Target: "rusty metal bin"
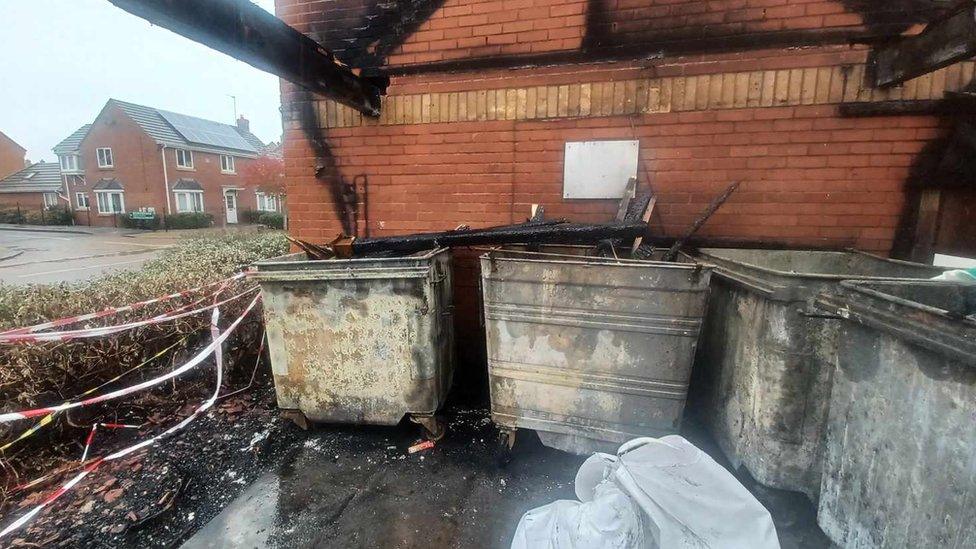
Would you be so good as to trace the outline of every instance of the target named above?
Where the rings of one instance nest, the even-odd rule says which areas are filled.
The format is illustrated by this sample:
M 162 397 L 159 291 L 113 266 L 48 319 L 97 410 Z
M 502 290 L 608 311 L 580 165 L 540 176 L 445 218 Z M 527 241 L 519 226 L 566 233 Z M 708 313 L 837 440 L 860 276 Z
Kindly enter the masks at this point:
M 692 398 L 723 451 L 735 467 L 743 466 L 762 484 L 781 489 L 799 491 L 816 501 L 820 486 L 824 431 L 833 366 L 836 323 L 808 313 L 808 302 L 822 290 L 831 288 L 844 279 L 930 278 L 944 271 L 930 266 L 887 259 L 859 252 L 735 249 L 701 249 L 695 257 L 715 265 L 712 292 L 692 382 Z
M 441 430 L 432 417 L 445 400 L 453 374 L 454 347 L 452 309 L 452 279 L 449 250 L 441 249 L 405 257 L 311 261 L 302 252 L 256 263 L 251 276 L 261 287 L 269 350 L 278 404 L 282 410 L 296 412 L 315 422 L 395 425 L 407 414 L 437 435 Z
M 838 331 L 838 363 L 834 377 L 826 435 L 823 483 L 817 521 L 833 542 L 842 547 L 976 547 L 976 506 L 972 505 L 976 487 L 976 311 L 976 284 L 927 281 L 923 282 L 844 282 L 835 290 L 817 299 L 817 307 L 842 317 Z
M 615 449 L 622 442 L 641 436 L 659 436 L 678 431 L 686 397 L 688 380 L 706 304 L 711 268 L 703 265 L 587 257 L 583 247 L 542 247 L 539 253 L 506 248 L 490 251 L 480 258 L 486 332 L 492 419 L 514 441 L 515 428 L 535 429 L 544 445 L 579 454 Z

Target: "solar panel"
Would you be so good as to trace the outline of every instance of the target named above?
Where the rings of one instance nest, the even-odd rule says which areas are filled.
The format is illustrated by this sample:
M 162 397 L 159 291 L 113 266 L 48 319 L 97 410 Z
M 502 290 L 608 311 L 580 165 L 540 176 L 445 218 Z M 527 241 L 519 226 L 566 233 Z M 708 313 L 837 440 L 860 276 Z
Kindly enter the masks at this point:
M 256 153 L 259 152 L 248 142 L 231 126 L 197 118 L 176 113 L 159 110 L 159 114 L 171 125 L 188 141 L 193 143 Z

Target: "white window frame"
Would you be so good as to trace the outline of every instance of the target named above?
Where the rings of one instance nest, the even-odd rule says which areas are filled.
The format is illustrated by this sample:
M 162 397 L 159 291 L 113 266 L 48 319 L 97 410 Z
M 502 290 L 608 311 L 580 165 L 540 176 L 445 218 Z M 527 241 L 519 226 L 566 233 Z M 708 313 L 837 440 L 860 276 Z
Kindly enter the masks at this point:
M 177 168 L 189 170 L 194 169 L 193 156 L 192 151 L 187 149 L 180 149 L 175 149 L 176 164 Z
M 236 174 L 236 169 L 235 160 L 233 156 L 229 155 L 220 155 L 220 165 L 221 173 L 228 174 Z M 226 161 L 226 167 L 224 166 Z
M 256 198 L 257 210 L 263 212 L 278 212 L 278 197 L 273 194 L 257 191 L 255 192 Z M 271 205 L 272 209 L 267 209 L 267 205 Z
M 75 154 L 65 154 L 60 156 L 60 163 L 61 171 L 66 172 L 76 172 L 80 171 L 79 167 L 80 163 L 79 155 Z
M 102 215 L 108 215 L 125 213 L 124 191 L 114 190 L 107 190 L 103 191 L 95 191 L 98 213 Z M 111 195 L 115 195 L 119 195 L 119 203 L 121 210 L 119 211 L 103 210 L 103 199 L 106 205 L 111 206 L 112 202 Z
M 58 197 L 57 193 L 44 192 L 46 193 L 42 193 L 42 198 L 45 209 L 58 205 Z
M 203 197 L 203 191 L 189 190 L 174 191 L 177 213 L 202 213 L 205 211 L 205 207 Z M 180 202 L 180 195 L 186 195 L 185 200 L 189 208 L 181 207 Z
M 111 147 L 102 147 L 96 149 L 96 154 L 98 166 L 100 168 L 114 168 L 114 155 Z
M 76 192 L 75 195 L 76 209 L 79 210 L 86 211 L 90 209 L 89 198 L 86 192 Z

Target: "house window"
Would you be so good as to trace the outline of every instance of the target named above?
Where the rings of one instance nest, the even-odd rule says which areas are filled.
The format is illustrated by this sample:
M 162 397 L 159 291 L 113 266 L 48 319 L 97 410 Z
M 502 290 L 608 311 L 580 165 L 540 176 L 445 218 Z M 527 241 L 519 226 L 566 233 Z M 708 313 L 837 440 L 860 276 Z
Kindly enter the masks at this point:
M 123 192 L 115 191 L 108 192 L 102 191 L 103 192 L 96 191 L 98 213 L 103 214 L 107 214 L 124 213 L 125 210 L 124 205 Z
M 203 197 L 203 191 L 181 191 L 173 193 L 175 194 L 177 210 L 179 213 L 198 212 L 204 212 Z
M 97 148 L 96 152 L 98 167 L 101 168 L 109 168 L 114 167 L 114 160 L 112 150 L 111 148 Z
M 58 197 L 56 193 L 43 193 L 43 203 L 45 208 L 49 208 L 58 205 Z
M 89 203 L 87 194 L 83 192 L 76 192 L 76 206 L 78 210 L 89 210 Z
M 193 169 L 193 161 L 192 152 L 188 150 L 182 149 L 175 149 L 177 166 L 178 168 L 189 169 Z
M 71 172 L 78 171 L 79 167 L 79 159 L 78 155 L 69 154 L 60 156 L 60 162 L 61 170 L 65 172 Z
M 220 155 L 221 171 L 223 173 L 227 173 L 231 174 L 236 173 L 235 166 L 235 161 L 233 156 L 225 155 Z
M 277 199 L 275 195 L 262 193 L 263 192 L 256 192 L 257 208 L 260 211 L 268 211 L 273 212 L 277 211 Z

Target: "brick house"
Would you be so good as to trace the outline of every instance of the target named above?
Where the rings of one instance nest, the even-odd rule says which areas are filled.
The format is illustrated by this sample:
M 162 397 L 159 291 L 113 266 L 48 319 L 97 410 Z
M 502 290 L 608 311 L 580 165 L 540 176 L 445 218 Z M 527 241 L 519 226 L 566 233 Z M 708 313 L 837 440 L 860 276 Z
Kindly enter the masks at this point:
M 25 159 L 26 149 L 14 141 L 4 133 L 0 131 L 0 178 L 5 177 L 26 167 L 27 163 Z
M 265 146 L 249 129 L 248 121 L 241 117 L 234 126 L 112 99 L 106 104 L 93 122 L 80 128 L 53 149 L 59 158 L 64 185 L 79 224 L 109 226 L 117 224 L 116 214 L 141 210 L 154 212 L 158 216 L 192 212 L 212 213 L 216 225 L 239 223 L 243 210 L 278 210 L 277 199 L 262 193 L 243 176 L 249 164 L 263 154 Z
M 56 162 L 39 162 L 21 169 L 0 179 L 0 209 L 9 210 L 17 209 L 23 213 L 32 212 L 38 212 L 53 206 L 65 206 L 65 197 L 59 167 Z

